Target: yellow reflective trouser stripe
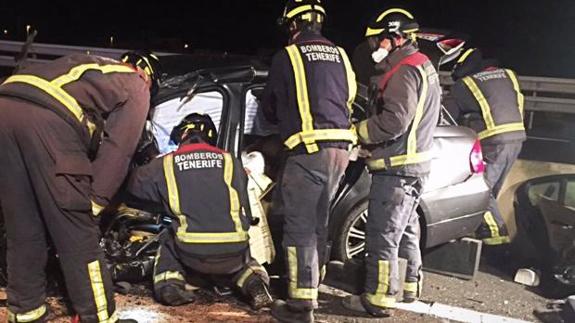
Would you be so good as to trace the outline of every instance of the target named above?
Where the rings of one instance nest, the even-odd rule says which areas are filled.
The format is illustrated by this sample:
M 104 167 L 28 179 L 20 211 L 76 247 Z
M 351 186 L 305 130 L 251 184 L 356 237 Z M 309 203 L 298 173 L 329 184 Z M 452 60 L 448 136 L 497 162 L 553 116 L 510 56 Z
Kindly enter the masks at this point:
M 406 291 L 416 293 L 418 292 L 418 285 L 420 285 L 416 282 L 404 282 L 404 286 L 403 287 L 404 291 Z
M 487 245 L 497 245 L 510 243 L 511 241 L 509 237 L 510 236 L 499 236 L 501 237 L 485 238 L 482 241 L 482 242 Z
M 375 294 L 366 293 L 368 301 L 372 304 L 381 307 L 387 307 L 385 308 L 395 307 L 396 302 L 395 297 L 387 295 L 389 290 L 390 272 L 390 265 L 389 261 L 379 260 L 378 263 L 378 285 Z
M 107 299 L 101 272 L 100 268 L 100 264 L 98 260 L 96 260 L 88 264 L 88 271 L 94 298 L 97 311 L 98 320 L 101 322 L 106 322 L 109 318 Z
M 313 131 L 313 119 L 311 114 L 310 105 L 308 94 L 306 74 L 302 58 L 296 45 L 291 45 L 286 48 L 293 68 L 296 90 L 296 94 L 298 105 L 299 114 L 302 121 L 302 132 L 307 133 Z M 312 138 L 305 138 L 304 143 L 306 146 L 307 153 L 312 153 L 316 152 L 320 149 Z
M 482 139 L 490 137 L 498 134 L 516 131 L 524 131 L 525 129 L 523 122 L 518 122 L 520 123 L 512 123 L 504 124 L 496 126 L 493 128 L 484 130 L 478 134 L 480 140 L 481 139 Z
M 115 72 L 131 73 L 135 71 L 127 66 L 114 64 L 108 65 L 88 64 L 84 64 L 73 67 L 68 73 L 58 77 L 51 82 L 37 76 L 31 75 L 14 75 L 5 80 L 3 84 L 15 83 L 16 82 L 25 83 L 37 87 L 51 96 L 67 108 L 82 125 L 85 117 L 83 110 L 75 98 L 68 94 L 62 87 L 69 83 L 77 80 L 82 74 L 88 70 L 97 70 L 105 74 Z M 90 121 L 86 119 L 86 125 L 91 136 L 95 130 L 96 126 Z
M 251 268 L 247 267 L 241 275 L 236 284 L 238 287 L 243 288 L 244 284 L 248 277 L 254 273 L 254 272 Z
M 46 313 L 47 309 L 46 305 L 41 305 L 40 307 L 24 313 L 16 313 L 18 314 L 12 313 L 9 309 L 8 312 L 8 322 L 31 322 L 38 319 L 43 315 Z
M 153 272 L 154 276 L 155 276 L 157 272 L 157 268 L 161 255 L 161 246 L 159 246 L 155 257 L 154 262 Z
M 288 289 L 289 297 L 293 299 L 316 300 L 318 295 L 318 288 L 298 288 L 298 268 L 297 251 L 296 247 L 291 246 L 287 248 L 288 259 L 289 273 L 289 287 Z
M 489 228 L 491 235 L 492 238 L 499 237 L 500 235 L 498 226 L 491 212 L 490 211 L 486 211 L 484 215 L 484 219 Z
M 524 112 L 524 96 L 521 92 L 518 81 L 514 72 L 510 70 L 506 69 L 505 70 L 513 84 L 514 89 L 517 94 L 517 104 L 522 118 L 523 118 Z
M 463 81 L 470 90 L 472 94 L 478 103 L 481 109 L 484 121 L 487 129 L 491 129 L 495 127 L 495 124 L 491 113 L 491 109 L 485 97 L 471 76 L 463 78 Z
M 318 129 L 308 132 L 303 131 L 290 136 L 283 144 L 289 149 L 293 149 L 302 142 L 317 141 L 327 140 L 348 141 L 353 143 L 357 143 L 357 138 L 353 131 L 349 129 Z
M 346 72 L 348 88 L 348 99 L 347 103 L 349 110 L 350 114 L 350 118 L 353 111 L 353 104 L 357 91 L 356 76 L 354 72 L 350 61 L 344 49 L 340 47 L 337 47 L 344 64 Z
M 154 275 L 154 284 L 156 284 L 163 281 L 172 280 L 178 280 L 183 281 L 185 280 L 183 275 L 179 272 L 173 271 L 167 271 L 162 273 Z
M 176 233 L 179 240 L 186 243 L 196 243 L 201 244 L 206 243 L 230 243 L 243 242 L 248 240 L 248 233 L 243 230 L 239 216 L 239 212 L 240 208 L 238 195 L 231 185 L 231 181 L 233 176 L 233 165 L 229 154 L 224 155 L 225 162 L 224 177 L 226 183 L 230 189 L 230 198 L 231 216 L 236 228 L 237 232 L 219 232 L 215 233 L 205 232 L 187 232 L 188 226 L 186 216 L 182 213 L 179 198 L 179 192 L 175 177 L 173 161 L 173 155 L 169 154 L 164 157 L 163 162 L 164 174 L 168 191 L 169 206 L 173 213 L 178 217 L 180 224 Z

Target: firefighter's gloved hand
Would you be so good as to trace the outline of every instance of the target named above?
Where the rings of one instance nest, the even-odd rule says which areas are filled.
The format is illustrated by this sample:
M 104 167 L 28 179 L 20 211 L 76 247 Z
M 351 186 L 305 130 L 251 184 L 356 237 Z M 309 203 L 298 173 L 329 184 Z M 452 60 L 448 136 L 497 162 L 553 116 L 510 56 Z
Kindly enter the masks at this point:
M 98 216 L 102 211 L 105 207 L 98 204 L 95 201 L 91 200 L 91 207 L 93 216 Z

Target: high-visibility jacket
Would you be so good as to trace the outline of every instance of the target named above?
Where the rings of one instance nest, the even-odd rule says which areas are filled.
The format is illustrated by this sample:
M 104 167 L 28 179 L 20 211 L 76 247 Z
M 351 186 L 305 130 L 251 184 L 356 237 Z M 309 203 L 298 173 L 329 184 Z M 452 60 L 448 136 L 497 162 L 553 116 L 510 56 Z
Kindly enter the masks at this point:
M 313 153 L 324 147 L 346 148 L 356 140 L 350 121 L 352 106 L 357 90 L 356 80 L 348 56 L 342 48 L 336 46 L 320 34 L 309 32 L 302 32 L 293 43 L 274 56 L 263 98 L 263 111 L 267 120 L 274 123 L 279 123 L 280 133 L 288 150 L 294 153 Z
M 408 44 L 393 52 L 375 67 L 383 73 L 371 79 L 372 87 L 376 89 L 370 93 L 372 103 L 370 107 L 371 113 L 370 117 L 356 125 L 359 139 L 363 146 L 371 151 L 371 156 L 367 161 L 368 168 L 372 171 L 383 171 L 394 174 L 409 176 L 421 176 L 429 172 L 432 153 L 433 134 L 439 120 L 441 91 L 437 73 L 429 59 L 412 44 Z
M 489 68 L 481 72 L 460 79 L 452 86 L 450 98 L 445 102 L 449 110 L 458 109 L 459 114 L 472 116 L 466 124 L 477 132 L 482 144 L 495 144 L 526 140 L 523 118 L 524 97 L 521 92 L 517 78 L 514 72 L 508 69 L 496 68 Z M 473 119 L 473 114 L 480 117 Z
M 77 131 L 78 135 L 86 144 L 86 152 L 70 152 L 58 158 L 58 171 L 64 174 L 87 175 L 92 177 L 92 197 L 95 212 L 105 206 L 117 191 L 126 176 L 131 158 L 135 150 L 143 129 L 149 108 L 150 97 L 149 88 L 144 80 L 133 68 L 118 61 L 102 57 L 78 54 L 60 58 L 48 63 L 30 65 L 4 80 L 0 88 L 0 96 L 23 100 L 41 108 L 49 109 L 61 117 Z
M 247 192 L 247 176 L 239 160 L 229 153 L 207 144 L 189 144 L 180 146 L 178 150 L 152 162 L 134 171 L 130 178 L 127 191 L 141 200 L 162 204 L 166 212 L 174 218 L 172 229 L 176 237 L 176 244 L 181 253 L 196 257 L 203 257 L 231 255 L 247 251 L 248 245 L 248 231 L 251 217 Z

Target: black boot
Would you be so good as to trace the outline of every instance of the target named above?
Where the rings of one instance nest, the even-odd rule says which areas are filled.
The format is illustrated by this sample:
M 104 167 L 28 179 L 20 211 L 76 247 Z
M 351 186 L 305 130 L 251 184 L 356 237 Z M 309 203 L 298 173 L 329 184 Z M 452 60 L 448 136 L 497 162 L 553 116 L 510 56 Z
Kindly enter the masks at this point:
M 187 291 L 184 286 L 181 286 L 172 284 L 168 284 L 159 288 L 155 292 L 155 297 L 157 301 L 164 305 L 173 306 L 177 306 L 195 302 L 195 295 L 193 291 Z
M 273 317 L 277 320 L 282 323 L 313 323 L 314 321 L 313 310 L 297 310 L 290 307 L 285 301 L 281 300 L 276 300 L 273 304 L 271 309 L 271 313 Z
M 264 307 L 269 307 L 273 303 L 273 299 L 269 291 L 268 287 L 262 279 L 255 278 L 250 280 L 247 284 L 245 288 L 246 293 L 248 294 L 250 305 L 254 310 L 258 310 Z

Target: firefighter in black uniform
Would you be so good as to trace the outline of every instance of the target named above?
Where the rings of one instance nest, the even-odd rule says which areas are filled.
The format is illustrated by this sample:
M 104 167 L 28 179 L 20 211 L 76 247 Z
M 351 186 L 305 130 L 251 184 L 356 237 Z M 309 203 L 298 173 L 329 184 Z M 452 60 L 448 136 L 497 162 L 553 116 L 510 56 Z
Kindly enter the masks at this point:
M 166 212 L 172 216 L 174 220 L 168 231 L 162 234 L 154 268 L 154 294 L 157 301 L 167 305 L 181 305 L 195 301 L 193 292 L 185 290 L 186 272 L 219 275 L 229 275 L 243 294 L 248 297 L 253 308 L 258 309 L 271 304 L 272 300 L 268 290 L 269 279 L 264 268 L 250 257 L 248 231 L 251 217 L 247 189 L 247 176 L 240 162 L 231 154 L 216 147 L 217 135 L 215 127 L 209 116 L 194 113 L 185 117 L 181 123 L 172 130 L 171 140 L 179 144 L 178 150 L 153 161 L 149 164 L 135 170 L 128 183 L 128 192 L 139 199 L 162 205 Z
M 496 67 L 495 60 L 484 60 L 479 49 L 468 49 L 460 58 L 454 67 L 452 74 L 455 83 L 451 88 L 449 97 L 445 101 L 445 106 L 457 119 L 477 132 L 481 143 L 484 159 L 486 163 L 485 179 L 491 190 L 491 196 L 488 210 L 484 215 L 484 221 L 477 231 L 477 236 L 487 245 L 498 245 L 505 244 L 510 242 L 508 231 L 497 204 L 497 198 L 505 179 L 522 148 L 522 143 L 526 138 L 523 120 L 523 98 L 516 75 L 512 70 Z
M 349 157 L 348 148 L 357 140 L 350 123 L 351 110 L 356 91 L 355 76 L 345 51 L 321 35 L 321 29 L 325 16 L 325 11 L 319 0 L 291 0 L 287 3 L 280 23 L 289 30 L 289 45 L 274 56 L 262 104 L 265 117 L 271 122 L 279 124 L 280 132 L 288 155 L 276 197 L 282 208 L 284 223 L 283 247 L 286 255 L 289 281 L 287 302 L 277 301 L 272 308 L 272 316 L 283 322 L 313 322 L 313 310 L 316 306 L 320 276 L 329 255 L 326 249 L 329 205 L 348 163 Z
M 415 33 L 418 29 L 418 25 L 411 13 L 398 7 L 383 11 L 368 24 L 366 35 L 373 51 L 372 56 L 379 74 L 371 78 L 371 117 L 355 125 L 363 151 L 362 155 L 368 157 L 366 163 L 372 175 L 369 203 L 369 215 L 366 226 L 366 276 L 364 294 L 346 298 L 343 304 L 348 308 L 369 313 L 375 316 L 388 316 L 395 306 L 396 296 L 399 290 L 398 255 L 407 259 L 407 269 L 403 289 L 404 301 L 413 302 L 419 297 L 422 281 L 418 215 L 416 211 L 423 188 L 424 180 L 430 170 L 433 133 L 439 120 L 440 104 L 440 87 L 437 73 L 428 57 L 420 53 L 415 42 Z
M 44 65 L 31 65 L 5 80 L 0 87 L 0 145 L 4 151 L 0 155 L 0 197 L 7 233 L 8 289 L 8 322 L 43 322 L 48 314 L 45 302 L 46 275 L 45 268 L 48 257 L 48 240 L 53 243 L 64 274 L 66 285 L 73 307 L 81 322 L 117 322 L 112 282 L 99 242 L 98 214 L 117 191 L 127 173 L 130 160 L 142 131 L 149 108 L 150 88 L 155 89 L 158 83 L 159 65 L 155 57 L 147 53 L 129 53 L 123 56 L 125 63 L 107 58 L 85 55 L 66 56 Z

